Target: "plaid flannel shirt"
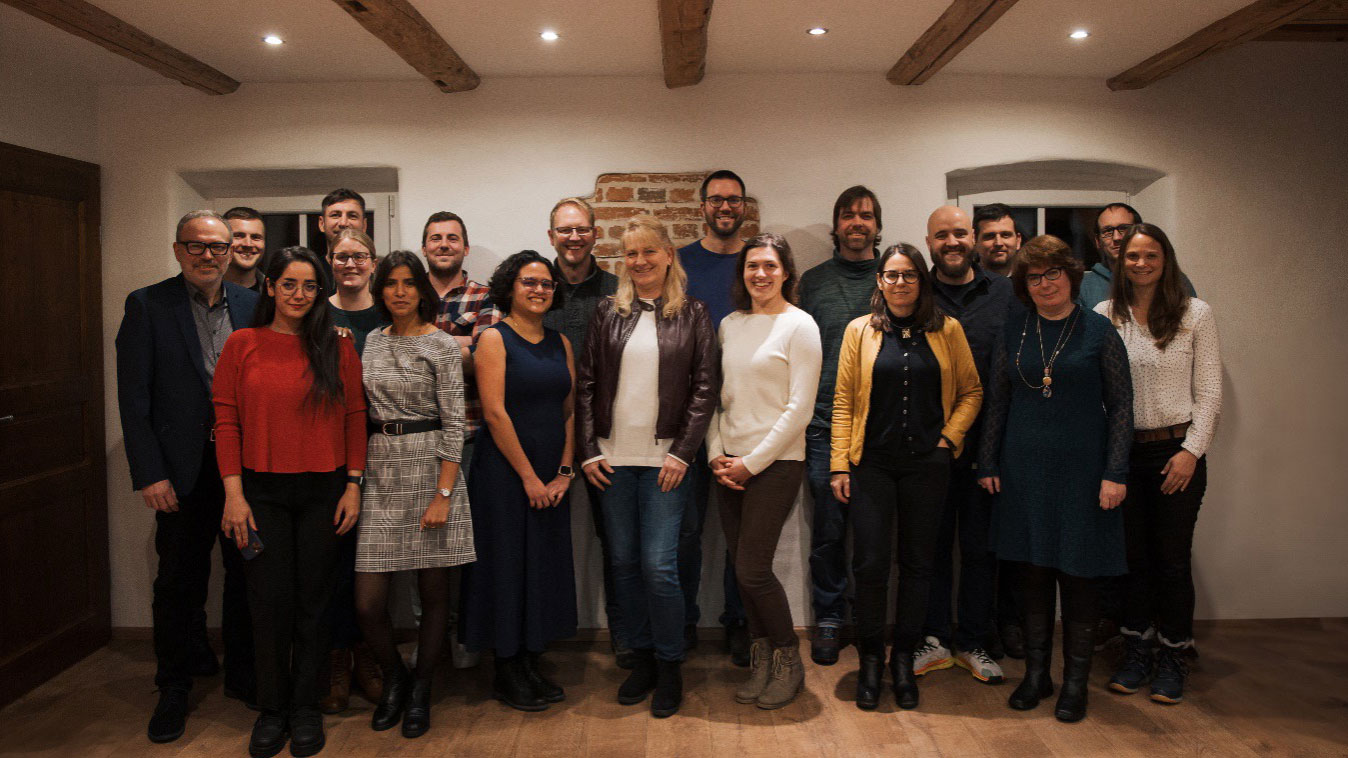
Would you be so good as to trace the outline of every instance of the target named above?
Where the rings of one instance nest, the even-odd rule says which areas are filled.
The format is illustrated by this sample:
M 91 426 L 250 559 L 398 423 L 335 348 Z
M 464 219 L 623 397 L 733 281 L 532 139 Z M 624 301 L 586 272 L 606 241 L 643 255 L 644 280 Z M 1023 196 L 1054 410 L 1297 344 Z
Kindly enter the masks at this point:
M 455 337 L 471 337 L 474 347 L 483 330 L 500 320 L 499 312 L 489 303 L 487 286 L 470 280 L 464 270 L 464 284 L 447 290 L 440 302 L 435 323 L 440 328 Z M 482 422 L 482 407 L 475 380 L 472 376 L 466 376 L 464 384 L 465 400 L 465 440 L 471 442 Z

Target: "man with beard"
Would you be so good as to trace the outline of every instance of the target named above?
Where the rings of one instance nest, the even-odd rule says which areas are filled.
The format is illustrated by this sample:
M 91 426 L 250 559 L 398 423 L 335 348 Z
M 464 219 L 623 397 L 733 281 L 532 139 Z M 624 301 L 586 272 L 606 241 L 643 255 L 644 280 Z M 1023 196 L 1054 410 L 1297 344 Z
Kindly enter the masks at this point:
M 1112 203 L 1102 208 L 1097 216 L 1093 238 L 1101 259 L 1083 277 L 1079 290 L 1078 303 L 1087 309 L 1093 309 L 1095 305 L 1109 299 L 1114 265 L 1124 236 L 1131 227 L 1143 221 L 1139 212 L 1126 203 Z M 1197 295 L 1187 276 L 1181 274 L 1182 282 L 1192 298 Z
M 979 207 L 974 214 L 973 225 L 975 236 L 975 250 L 978 262 L 985 271 L 1006 277 L 1010 276 L 1015 255 L 1023 242 L 1023 236 L 1017 228 L 1009 207 L 999 202 Z
M 324 258 L 330 250 L 338 232 L 345 228 L 353 228 L 359 231 L 368 233 L 364 197 L 349 188 L 339 188 L 326 195 L 321 203 L 321 213 L 317 226 L 326 238 L 326 247 L 321 251 L 315 250 Z
M 597 240 L 593 208 L 583 198 L 569 197 L 558 202 L 551 211 L 548 238 L 557 254 L 555 261 L 562 275 L 558 288 L 564 298 L 563 307 L 544 314 L 544 325 L 565 334 L 572 345 L 573 354 L 578 356 L 582 354 L 589 323 L 601 299 L 614 294 L 617 288 L 617 277 L 599 266 L 592 252 Z M 603 520 L 601 492 L 582 477 L 576 477 L 573 486 L 585 488 L 602 554 L 602 575 L 605 598 L 605 611 L 613 649 L 619 667 L 629 669 L 635 666 L 636 658 L 624 639 L 619 636 L 619 612 L 608 554 L 608 542 Z M 579 471 L 579 461 L 572 466 Z
M 263 269 L 260 265 L 265 251 L 265 228 L 260 212 L 250 207 L 239 206 L 227 210 L 223 215 L 231 230 L 230 265 L 225 274 L 226 281 L 262 293 L 263 279 L 259 272 Z
M 959 664 L 979 680 L 992 685 L 1003 681 L 1003 671 L 987 651 L 994 641 L 993 619 L 998 565 L 989 543 L 993 498 L 975 483 L 981 414 L 967 435 L 964 453 L 953 462 L 938 540 L 923 644 L 914 652 L 914 672 L 920 675 Z M 982 383 L 988 383 L 992 354 L 1014 299 L 1011 281 L 1004 276 L 990 275 L 974 262 L 974 231 L 967 213 L 956 206 L 942 206 L 929 216 L 926 241 L 935 272 L 934 291 L 940 308 L 962 324 Z M 952 624 L 953 547 L 958 527 L 961 567 L 958 594 L 958 630 Z
M 713 171 L 704 180 L 700 189 L 702 211 L 708 232 L 706 236 L 678 250 L 679 258 L 688 278 L 686 293 L 706 303 L 714 329 L 718 329 L 722 319 L 735 309 L 730 295 L 737 272 L 737 260 L 744 244 L 738 233 L 745 219 L 746 189 L 743 180 L 731 170 Z M 703 530 L 710 497 L 710 472 L 704 443 L 688 470 L 690 480 L 689 495 L 681 526 L 678 551 L 678 569 L 680 584 L 685 596 L 685 645 L 690 649 L 696 645 L 700 609 L 697 599 L 701 579 Z M 745 612 L 739 594 L 733 563 L 727 553 L 723 578 L 725 605 L 719 620 L 725 629 L 726 651 L 736 666 L 748 666 L 750 643 Z
M 876 288 L 876 263 L 882 223 L 880 202 L 872 191 L 859 184 L 843 191 L 835 202 L 832 214 L 833 257 L 803 273 L 800 283 L 800 307 L 814 318 L 819 328 L 824 357 L 813 417 L 806 432 L 806 477 L 815 503 L 810 561 L 813 607 L 817 624 L 811 646 L 812 661 L 822 666 L 837 663 L 841 645 L 839 633 L 847 612 L 848 567 L 844 543 L 848 509 L 834 497 L 830 484 L 831 421 L 838 360 L 844 331 L 850 321 L 869 312 L 872 295 Z

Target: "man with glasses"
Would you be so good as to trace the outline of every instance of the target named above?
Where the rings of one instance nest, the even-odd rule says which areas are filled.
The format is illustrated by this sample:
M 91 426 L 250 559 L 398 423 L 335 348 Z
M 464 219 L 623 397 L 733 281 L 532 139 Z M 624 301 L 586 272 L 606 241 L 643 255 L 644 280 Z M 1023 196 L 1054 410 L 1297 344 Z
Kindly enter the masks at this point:
M 1121 252 L 1120 248 L 1123 238 L 1131 227 L 1143 221 L 1139 212 L 1126 203 L 1112 203 L 1101 209 L 1096 219 L 1094 238 L 1101 259 L 1083 277 L 1079 290 L 1078 303 L 1087 309 L 1093 309 L 1095 305 L 1109 299 L 1112 280 L 1112 271 L 1116 258 Z M 1182 276 L 1183 283 L 1191 296 L 1197 295 L 1187 276 Z
M 994 624 L 998 564 L 989 542 L 994 498 L 977 485 L 976 464 L 982 414 L 967 433 L 964 453 L 953 462 L 938 538 L 923 642 L 914 653 L 914 673 L 921 675 L 958 664 L 978 680 L 993 685 L 1004 680 L 1002 669 L 988 652 L 996 643 Z M 941 309 L 962 324 L 981 382 L 988 383 L 992 356 L 1014 300 L 1011 279 L 987 273 L 974 259 L 975 233 L 968 213 L 955 205 L 937 208 L 928 219 L 926 242 L 934 270 L 933 290 Z M 960 578 L 957 592 L 958 628 L 954 627 L 952 614 L 953 552 L 957 536 L 960 549 Z M 1018 619 L 1002 618 L 1009 647 L 1017 647 Z M 1013 581 L 1004 574 L 1003 585 Z
M 240 206 L 227 210 L 222 216 L 230 226 L 231 236 L 230 265 L 225 274 L 226 280 L 259 293 L 262 292 L 263 280 L 261 263 L 265 253 L 265 228 L 263 220 L 259 212 L 252 208 Z
M 876 264 L 882 224 L 881 206 L 873 191 L 858 184 L 843 191 L 833 205 L 831 235 L 834 245 L 833 257 L 803 273 L 800 284 L 800 307 L 812 316 L 819 328 L 823 351 L 823 363 L 813 416 L 806 433 L 806 477 L 814 502 L 810 563 L 812 598 L 816 627 L 811 646 L 812 661 L 821 665 L 832 665 L 838 661 L 841 645 L 840 631 L 847 614 L 848 565 L 845 545 L 848 509 L 834 497 L 830 482 L 831 419 L 839 353 L 847 323 L 869 312 L 872 295 L 876 289 Z
M 225 538 L 220 528 L 225 494 L 216 463 L 211 396 L 213 372 L 226 340 L 234 330 L 250 325 L 259 294 L 224 280 L 230 259 L 231 231 L 226 221 L 210 210 L 188 212 L 177 225 L 173 252 L 182 273 L 129 294 L 115 343 L 119 409 L 132 484 L 156 516 L 155 548 L 159 564 L 153 588 L 153 632 L 159 700 L 146 731 L 151 742 L 173 742 L 184 732 L 193 672 L 200 671 L 203 652 L 218 667 L 208 646 L 203 651 L 198 622 L 204 612 L 214 543 L 219 540 L 225 572 L 222 628 L 225 648 L 224 694 L 252 704 L 255 698 L 252 626 L 246 599 L 242 558 L 233 540 Z
M 745 243 L 738 234 L 745 219 L 746 189 L 743 180 L 732 170 L 713 171 L 704 180 L 700 189 L 702 211 L 707 230 L 706 236 L 679 249 L 679 260 L 688 277 L 686 293 L 706 303 L 714 329 L 718 329 L 722 319 L 735 309 L 731 297 L 732 286 L 737 274 L 737 258 Z M 679 537 L 678 558 L 679 581 L 685 597 L 685 647 L 691 649 L 697 644 L 697 627 L 700 616 L 698 597 L 701 582 L 703 530 L 710 497 L 710 470 L 707 463 L 706 446 L 702 445 L 688 470 L 690 485 Z M 745 612 L 740 598 L 733 564 L 727 552 L 723 574 L 724 608 L 719 620 L 725 630 L 725 649 L 736 666 L 748 666 L 750 643 Z

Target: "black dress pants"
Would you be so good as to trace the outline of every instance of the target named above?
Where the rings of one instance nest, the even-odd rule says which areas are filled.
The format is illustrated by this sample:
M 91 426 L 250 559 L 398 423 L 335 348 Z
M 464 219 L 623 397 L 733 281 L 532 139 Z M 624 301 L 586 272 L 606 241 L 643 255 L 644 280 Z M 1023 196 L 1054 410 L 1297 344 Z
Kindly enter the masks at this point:
M 330 631 L 322 621 L 334 588 L 338 554 L 338 540 L 333 522 L 336 505 L 346 488 L 345 469 L 330 472 L 285 474 L 245 471 L 242 479 L 244 494 L 251 508 L 264 549 L 246 564 L 256 654 L 257 704 L 265 710 L 292 710 L 302 707 L 316 707 L 320 697 L 319 676 L 328 655 Z
M 216 462 L 214 444 L 206 444 L 201 470 L 192 491 L 178 494 L 179 510 L 171 513 L 156 512 L 155 548 L 158 560 L 157 574 L 153 586 L 153 640 L 157 662 L 156 687 L 192 688 L 191 665 L 204 630 L 204 608 L 207 598 L 214 543 L 220 542 L 225 575 L 222 619 L 225 687 L 250 694 L 254 685 L 253 641 L 242 557 L 232 540 L 225 539 L 221 527 L 224 493 Z

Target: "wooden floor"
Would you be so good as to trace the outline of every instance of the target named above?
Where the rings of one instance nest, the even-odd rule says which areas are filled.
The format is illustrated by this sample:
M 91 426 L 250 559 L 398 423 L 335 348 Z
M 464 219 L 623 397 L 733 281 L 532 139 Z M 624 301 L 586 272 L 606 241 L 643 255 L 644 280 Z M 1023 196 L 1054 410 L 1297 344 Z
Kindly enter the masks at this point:
M 1050 701 L 1029 714 L 1009 710 L 1004 702 L 1021 673 L 1021 663 L 1008 660 L 1008 682 L 997 687 L 980 684 L 959 668 L 934 672 L 921 681 L 922 706 L 914 712 L 896 711 L 888 692 L 879 711 L 867 713 L 854 708 L 856 652 L 849 646 L 836 667 L 808 666 L 806 691 L 789 707 L 771 713 L 735 703 L 731 693 L 746 672 L 729 665 L 716 643 L 704 642 L 685 667 L 686 696 L 680 714 L 664 720 L 651 719 L 646 705 L 624 707 L 613 700 L 624 675 L 598 645 L 575 643 L 548 654 L 548 666 L 568 692 L 568 701 L 540 714 L 521 714 L 487 698 L 490 664 L 471 671 L 443 671 L 430 733 L 414 741 L 368 729 L 372 705 L 356 697 L 348 713 L 327 718 L 327 756 L 639 756 L 724 756 L 747 757 L 948 755 L 953 756 L 1348 756 L 1348 620 L 1322 620 L 1221 622 L 1200 628 L 1201 659 L 1194 669 L 1185 703 L 1171 708 L 1150 702 L 1143 694 L 1120 697 L 1103 689 L 1114 657 L 1096 658 L 1088 719 L 1072 726 L 1054 721 Z M 156 698 L 152 688 L 153 660 L 149 642 L 117 641 L 0 712 L 0 756 L 196 756 L 243 755 L 254 714 L 221 695 L 219 677 L 198 681 L 186 734 L 173 744 L 152 745 L 143 732 Z

